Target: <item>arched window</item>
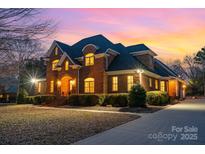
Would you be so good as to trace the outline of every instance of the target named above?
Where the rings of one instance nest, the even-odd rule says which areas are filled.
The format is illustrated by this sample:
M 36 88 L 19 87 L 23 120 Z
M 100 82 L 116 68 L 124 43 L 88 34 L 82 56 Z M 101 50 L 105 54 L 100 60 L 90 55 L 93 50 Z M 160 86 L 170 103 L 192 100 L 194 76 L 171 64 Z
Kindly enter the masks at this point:
M 94 93 L 94 78 L 86 78 L 84 81 L 84 92 L 87 93 Z
M 58 58 L 57 60 L 53 60 L 52 63 L 52 70 L 56 70 L 57 69 L 57 65 L 59 61 Z
M 85 55 L 85 66 L 89 66 L 94 65 L 94 54 L 93 53 L 89 53 Z
M 69 70 L 69 63 L 68 59 L 65 63 L 65 69 L 66 71 Z

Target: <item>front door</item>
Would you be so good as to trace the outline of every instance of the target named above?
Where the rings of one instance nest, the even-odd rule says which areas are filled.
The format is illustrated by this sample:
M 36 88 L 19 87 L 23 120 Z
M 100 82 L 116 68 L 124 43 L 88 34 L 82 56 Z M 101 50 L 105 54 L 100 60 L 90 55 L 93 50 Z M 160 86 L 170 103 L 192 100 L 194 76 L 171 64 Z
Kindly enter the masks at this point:
M 70 77 L 63 77 L 61 80 L 61 95 L 64 96 L 68 96 L 69 94 L 70 84 L 69 86 L 70 81 Z

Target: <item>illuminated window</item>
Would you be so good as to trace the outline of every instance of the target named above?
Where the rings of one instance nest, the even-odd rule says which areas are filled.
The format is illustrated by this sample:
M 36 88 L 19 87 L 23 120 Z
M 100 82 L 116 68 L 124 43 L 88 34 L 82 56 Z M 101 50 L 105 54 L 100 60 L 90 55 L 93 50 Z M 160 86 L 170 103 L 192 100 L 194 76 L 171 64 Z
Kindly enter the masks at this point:
M 158 84 L 159 84 L 157 79 L 156 81 L 155 79 L 155 89 L 158 89 Z
M 89 66 L 94 65 L 94 54 L 93 53 L 89 53 L 85 55 L 85 66 Z
M 86 78 L 84 81 L 84 89 L 85 93 L 94 93 L 94 78 Z
M 112 91 L 118 91 L 118 77 L 112 77 Z
M 65 70 L 67 71 L 69 68 L 69 61 L 66 61 L 65 64 Z
M 54 60 L 52 63 L 52 70 L 57 70 L 57 65 L 59 61 L 60 60 Z
M 50 81 L 50 93 L 53 93 L 54 91 L 54 81 L 52 81 L 54 80 Z
M 58 47 L 56 47 L 55 50 L 55 55 L 58 55 Z
M 152 87 L 152 80 L 153 79 L 149 78 L 149 87 Z
M 160 81 L 160 89 L 161 91 L 165 91 L 165 81 Z
M 38 93 L 41 93 L 41 89 L 42 85 L 41 87 L 42 83 L 40 82 L 38 82 Z
M 127 76 L 127 85 L 128 91 L 130 91 L 132 87 L 134 82 L 133 81 L 133 76 Z

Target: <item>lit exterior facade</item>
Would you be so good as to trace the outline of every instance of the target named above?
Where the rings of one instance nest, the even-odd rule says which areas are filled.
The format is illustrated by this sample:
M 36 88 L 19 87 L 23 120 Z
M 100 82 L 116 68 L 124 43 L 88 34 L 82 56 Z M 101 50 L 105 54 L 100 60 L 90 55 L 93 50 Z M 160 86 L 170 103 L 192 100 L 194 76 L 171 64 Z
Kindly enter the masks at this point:
M 156 58 L 157 54 L 143 44 L 140 44 L 126 47 L 120 43 L 114 44 L 102 35 L 97 35 L 83 39 L 71 46 L 55 40 L 48 51 L 46 60 L 47 66 L 46 79 L 38 82 L 36 90 L 38 94 L 44 93 L 53 95 L 66 96 L 73 94 L 103 94 L 124 93 L 128 93 L 131 88 L 135 83 L 139 83 L 148 91 L 158 90 L 167 91 L 170 96 L 180 98 L 185 98 L 185 82 L 174 72 L 171 69 Z

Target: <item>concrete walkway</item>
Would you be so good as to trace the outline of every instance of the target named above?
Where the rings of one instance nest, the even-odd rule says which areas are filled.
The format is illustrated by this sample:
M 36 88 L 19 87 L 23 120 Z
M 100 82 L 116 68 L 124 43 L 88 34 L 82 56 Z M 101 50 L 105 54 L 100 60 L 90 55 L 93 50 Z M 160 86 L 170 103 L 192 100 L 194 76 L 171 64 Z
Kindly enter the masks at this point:
M 124 145 L 147 144 L 205 144 L 205 99 L 200 99 L 196 100 L 187 100 L 182 103 L 171 106 L 165 109 L 142 117 L 136 120 L 127 123 L 96 135 L 80 141 L 74 144 L 109 145 Z

